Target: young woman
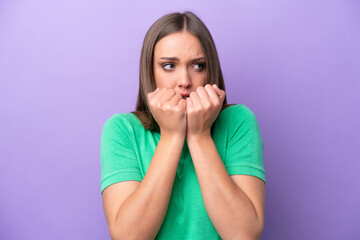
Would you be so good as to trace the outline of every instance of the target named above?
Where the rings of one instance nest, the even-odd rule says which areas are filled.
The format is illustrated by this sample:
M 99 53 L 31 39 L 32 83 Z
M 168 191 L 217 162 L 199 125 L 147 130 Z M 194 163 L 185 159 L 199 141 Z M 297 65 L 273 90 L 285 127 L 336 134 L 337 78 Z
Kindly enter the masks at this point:
M 140 82 L 136 111 L 131 113 L 114 114 L 104 124 L 101 141 L 101 190 L 105 215 L 112 239 L 259 239 L 264 225 L 265 186 L 265 175 L 262 156 L 263 144 L 255 114 L 244 105 L 226 105 L 225 87 L 216 48 L 210 33 L 202 21 L 191 12 L 166 14 L 156 21 L 148 31 L 144 39 L 140 62 Z

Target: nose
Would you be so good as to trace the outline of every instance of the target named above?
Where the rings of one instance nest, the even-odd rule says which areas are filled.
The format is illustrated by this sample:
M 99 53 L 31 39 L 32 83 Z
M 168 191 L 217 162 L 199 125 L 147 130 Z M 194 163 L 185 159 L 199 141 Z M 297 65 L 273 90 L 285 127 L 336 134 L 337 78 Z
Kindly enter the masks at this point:
M 187 88 L 191 86 L 191 79 L 189 73 L 187 69 L 184 69 L 181 73 L 178 80 L 177 84 L 179 88 Z

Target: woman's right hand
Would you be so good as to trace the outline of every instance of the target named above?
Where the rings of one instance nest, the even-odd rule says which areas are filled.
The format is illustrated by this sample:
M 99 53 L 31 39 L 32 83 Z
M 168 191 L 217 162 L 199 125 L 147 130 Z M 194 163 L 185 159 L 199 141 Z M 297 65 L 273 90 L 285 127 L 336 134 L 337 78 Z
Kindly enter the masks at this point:
M 176 93 L 174 89 L 160 88 L 154 91 L 147 94 L 147 99 L 150 110 L 153 116 L 158 124 L 160 128 L 161 134 L 175 134 L 185 136 L 186 134 L 187 121 L 186 114 L 186 100 L 181 98 L 183 97 L 180 94 Z

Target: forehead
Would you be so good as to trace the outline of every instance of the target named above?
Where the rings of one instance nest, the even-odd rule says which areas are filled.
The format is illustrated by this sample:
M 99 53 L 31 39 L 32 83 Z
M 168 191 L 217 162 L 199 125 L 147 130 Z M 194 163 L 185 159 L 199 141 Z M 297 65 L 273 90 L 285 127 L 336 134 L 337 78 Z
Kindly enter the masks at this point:
M 184 59 L 193 58 L 203 57 L 203 53 L 200 41 L 197 37 L 185 31 L 186 32 L 179 32 L 171 34 L 163 38 L 156 43 L 154 51 L 154 58 L 159 59 L 157 58 L 164 57 L 176 57 L 180 59 Z

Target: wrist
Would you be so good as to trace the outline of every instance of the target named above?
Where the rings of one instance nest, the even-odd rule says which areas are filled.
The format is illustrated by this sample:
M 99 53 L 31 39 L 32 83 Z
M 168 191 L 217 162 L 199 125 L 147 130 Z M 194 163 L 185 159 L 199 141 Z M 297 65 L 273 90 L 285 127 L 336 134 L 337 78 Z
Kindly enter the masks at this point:
M 185 139 L 186 133 L 169 131 L 160 131 L 160 134 L 161 138 L 172 139 L 176 140 L 180 140 L 184 141 Z
M 211 135 L 210 131 L 211 130 L 199 133 L 188 133 L 186 136 L 187 142 L 192 141 L 200 141 L 204 139 L 212 138 Z

